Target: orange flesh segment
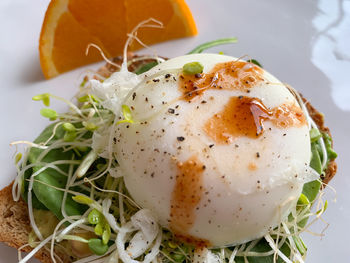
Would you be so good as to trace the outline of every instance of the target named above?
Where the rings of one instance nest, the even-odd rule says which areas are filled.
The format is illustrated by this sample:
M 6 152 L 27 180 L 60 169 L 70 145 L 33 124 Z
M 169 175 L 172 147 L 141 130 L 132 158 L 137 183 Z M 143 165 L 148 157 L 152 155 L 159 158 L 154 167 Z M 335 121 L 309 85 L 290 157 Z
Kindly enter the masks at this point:
M 151 17 L 163 23 L 164 28 L 160 29 L 148 28 L 141 28 L 138 32 L 138 36 L 144 43 L 148 45 L 164 41 L 187 36 L 192 36 L 197 34 L 197 30 L 193 20 L 189 9 L 183 0 L 172 0 L 168 1 L 160 0 L 156 0 L 145 2 L 137 0 L 129 0 L 125 1 L 127 13 L 126 18 L 129 32 L 141 21 L 145 20 Z M 134 41 L 131 46 L 131 50 L 135 50 L 141 48 L 141 45 Z M 139 20 L 133 19 L 133 16 L 139 17 Z
M 98 61 L 100 60 L 100 54 L 95 49 L 91 49 L 88 56 L 85 56 L 85 52 L 86 48 L 89 43 L 94 43 L 98 45 L 103 49 L 103 44 L 96 38 L 94 37 L 79 24 L 76 21 L 70 13 L 64 13 L 60 18 L 56 28 L 54 45 L 52 54 L 53 54 L 52 58 L 58 72 L 64 72 L 77 67 Z M 62 60 L 61 57 L 74 57 L 79 55 L 80 59 L 78 60 Z M 70 35 L 70 40 L 76 44 L 72 46 L 69 41 L 65 41 L 66 35 Z
M 85 51 L 89 43 L 93 43 L 99 46 L 108 57 L 113 57 L 122 54 L 127 37 L 127 33 L 130 33 L 135 26 L 141 22 L 150 18 L 154 18 L 161 21 L 164 25 L 164 29 L 144 28 L 140 29 L 138 36 L 144 43 L 148 45 L 176 38 L 197 35 L 197 30 L 189 8 L 183 0 L 107 0 L 103 1 L 97 0 L 52 0 L 46 12 L 42 28 L 39 45 L 41 67 L 46 78 L 50 78 L 62 73 L 83 65 L 102 60 L 102 58 L 96 50 L 91 49 L 87 58 L 85 55 Z M 135 50 L 142 47 L 134 40 L 129 50 Z
M 86 28 L 90 33 L 101 41 L 108 52 L 105 54 L 108 56 L 114 56 L 120 53 L 123 48 L 127 38 L 126 33 L 127 28 L 125 22 L 125 14 L 126 10 L 122 1 L 108 0 L 70 0 L 68 7 L 69 10 L 79 24 Z

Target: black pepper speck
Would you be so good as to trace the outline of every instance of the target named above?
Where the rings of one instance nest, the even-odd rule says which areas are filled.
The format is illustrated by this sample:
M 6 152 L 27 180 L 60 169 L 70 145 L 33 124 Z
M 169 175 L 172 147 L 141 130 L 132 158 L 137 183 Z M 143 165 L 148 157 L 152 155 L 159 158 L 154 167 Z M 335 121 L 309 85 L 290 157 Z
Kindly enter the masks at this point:
M 176 138 L 178 139 L 176 140 L 180 141 L 184 141 L 186 139 L 182 136 L 180 136 Z

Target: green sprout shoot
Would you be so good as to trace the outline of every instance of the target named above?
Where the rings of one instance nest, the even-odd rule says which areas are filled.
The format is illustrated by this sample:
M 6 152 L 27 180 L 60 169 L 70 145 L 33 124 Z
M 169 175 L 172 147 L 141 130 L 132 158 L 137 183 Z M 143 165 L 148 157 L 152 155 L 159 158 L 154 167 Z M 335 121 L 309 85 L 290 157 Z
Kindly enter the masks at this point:
M 50 95 L 49 93 L 45 93 L 43 94 L 37 95 L 32 98 L 32 100 L 37 101 L 42 101 L 44 105 L 48 107 L 49 105 L 50 107 Z
M 229 38 L 224 38 L 208 42 L 205 43 L 198 46 L 189 52 L 188 53 L 188 54 L 192 54 L 201 53 L 205 50 L 216 46 L 221 45 L 228 44 L 237 43 L 237 40 L 238 41 L 236 37 L 233 37 Z
M 54 110 L 48 108 L 44 108 L 40 110 L 40 113 L 43 117 L 48 118 L 52 121 L 56 120 L 58 116 L 57 112 Z
M 73 124 L 66 122 L 65 124 L 64 122 L 62 126 L 65 131 L 70 132 L 75 132 L 76 130 L 75 126 Z
M 124 120 L 121 120 L 117 122 L 117 125 L 121 123 L 134 123 L 134 119 L 133 121 L 131 110 L 130 107 L 126 105 L 122 105 L 122 113 L 124 117 Z
M 93 202 L 94 204 L 94 201 L 88 197 L 83 195 L 77 195 L 71 198 L 76 202 L 80 204 L 91 205 Z
M 98 129 L 98 126 L 91 122 L 84 122 L 82 123 L 85 128 L 89 131 L 94 131 Z
M 184 74 L 189 75 L 194 75 L 200 73 L 202 73 L 204 68 L 202 64 L 199 62 L 189 62 L 184 65 L 182 69 Z
M 17 153 L 15 157 L 15 164 L 18 164 L 19 162 L 22 158 L 22 153 Z

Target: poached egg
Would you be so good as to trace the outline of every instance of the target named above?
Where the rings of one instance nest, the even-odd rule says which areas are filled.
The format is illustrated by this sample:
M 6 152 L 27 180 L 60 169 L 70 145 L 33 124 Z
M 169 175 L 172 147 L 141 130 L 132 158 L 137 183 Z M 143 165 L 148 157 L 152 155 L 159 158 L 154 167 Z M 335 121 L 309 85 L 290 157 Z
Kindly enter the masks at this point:
M 131 111 L 134 123 L 119 123 L 116 129 L 114 151 L 123 174 L 126 186 L 132 197 L 141 207 L 149 209 L 158 219 L 160 224 L 171 231 L 181 240 L 197 245 L 204 245 L 208 247 L 220 247 L 239 244 L 262 237 L 272 229 L 280 224 L 295 207 L 304 183 L 314 179 L 310 172 L 309 164 L 311 156 L 309 130 L 306 117 L 292 94 L 286 86 L 268 72 L 253 64 L 228 56 L 216 54 L 194 54 L 174 58 L 160 64 L 143 75 L 141 80 L 125 102 Z M 191 62 L 198 62 L 203 65 L 203 74 L 187 75 L 182 71 L 183 65 Z

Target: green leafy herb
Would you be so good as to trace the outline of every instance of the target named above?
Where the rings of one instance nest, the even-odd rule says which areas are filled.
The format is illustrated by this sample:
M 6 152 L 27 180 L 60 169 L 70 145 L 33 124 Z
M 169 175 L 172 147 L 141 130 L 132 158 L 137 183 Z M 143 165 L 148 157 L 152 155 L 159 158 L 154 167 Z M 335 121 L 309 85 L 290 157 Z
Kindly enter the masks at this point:
M 95 254 L 100 256 L 105 254 L 108 250 L 108 245 L 103 243 L 101 239 L 93 238 L 89 240 L 88 245 L 90 250 Z
M 257 61 L 258 60 L 253 59 L 249 59 L 248 62 L 252 63 L 262 68 L 263 68 L 262 64 Z
M 316 143 L 312 143 L 311 146 L 311 150 L 312 156 L 311 160 L 310 165 L 317 173 L 322 174 L 322 163 L 320 155 L 316 145 Z
M 302 193 L 299 198 L 297 204 L 299 206 L 304 206 L 309 204 L 310 202 L 306 195 Z
M 329 135 L 328 133 L 323 132 L 322 135 L 323 136 L 326 148 L 328 157 L 328 161 L 333 160 L 337 157 L 337 153 L 333 150 L 332 145 L 332 139 Z
M 67 131 L 64 136 L 63 139 L 65 142 L 71 142 L 75 140 L 77 136 L 76 132 L 72 131 L 74 132 L 71 132 Z
M 138 76 L 139 75 L 150 70 L 152 68 L 159 64 L 157 61 L 154 61 L 150 62 L 146 64 L 145 64 L 138 68 L 135 72 Z
M 319 130 L 315 128 L 312 128 L 310 131 L 310 136 L 311 142 L 315 142 L 319 139 L 320 139 L 322 135 L 321 134 Z
M 236 37 L 232 37 L 230 38 L 224 38 L 208 42 L 202 44 L 198 46 L 189 52 L 188 54 L 192 54 L 201 53 L 205 50 L 216 46 L 227 44 L 237 43 L 237 39 Z
M 329 161 L 335 159 L 337 155 L 332 148 L 332 139 L 328 134 L 323 132 L 321 133 L 316 129 L 311 129 L 310 131 L 311 147 L 312 157 L 310 162 L 310 166 L 321 175 L 324 172 L 323 169 L 327 169 Z M 304 184 L 301 197 L 299 198 L 298 203 L 300 206 L 300 201 L 306 203 L 307 201 L 311 203 L 315 200 L 320 190 L 322 184 L 320 180 L 315 180 Z M 322 168 L 322 159 L 323 157 L 321 148 L 319 144 L 318 139 L 323 137 L 325 144 L 327 152 L 327 163 L 326 167 Z M 301 227 L 305 226 L 308 220 L 308 218 L 303 219 L 298 225 Z M 324 205 L 327 206 L 327 204 Z
M 35 176 L 35 181 L 33 185 L 33 191 L 32 195 L 33 203 L 33 207 L 39 209 L 49 209 L 60 219 L 62 219 L 61 209 L 64 192 L 54 188 L 65 188 L 67 178 L 66 176 L 51 168 L 46 169 Z M 75 156 L 74 151 L 64 151 L 60 148 L 54 149 L 48 152 L 42 160 L 42 162 L 51 163 L 60 160 L 72 160 L 72 156 Z M 77 203 L 72 200 L 72 195 L 68 194 L 66 199 L 65 208 L 67 215 L 80 215 L 85 212 L 86 206 Z M 44 130 L 34 142 L 39 144 L 40 143 L 45 142 L 52 136 L 53 130 L 57 123 L 53 123 Z M 40 165 L 36 165 L 31 169 L 26 171 L 25 176 L 23 194 L 24 199 L 27 200 L 28 187 L 28 183 L 27 179 L 34 173 L 39 171 L 44 166 Z M 41 155 L 44 150 L 36 148 L 31 148 L 28 157 L 28 163 L 37 164 L 37 158 Z M 62 126 L 58 126 L 56 132 L 51 141 L 56 141 L 64 138 L 65 131 Z M 66 172 L 69 170 L 69 165 L 59 165 L 60 169 Z
M 313 202 L 316 198 L 320 188 L 321 184 L 322 183 L 318 180 L 317 180 L 304 184 L 302 193 L 308 198 L 309 202 Z
M 248 262 L 251 263 L 284 263 L 284 262 L 279 256 L 275 262 L 273 253 L 272 255 L 264 257 L 247 257 Z M 265 239 L 261 239 L 258 243 L 251 251 L 258 252 L 267 252 L 271 250 L 271 249 L 266 240 Z M 290 253 L 290 249 L 288 245 L 289 241 L 286 241 L 279 250 L 288 257 L 289 257 Z M 236 263 L 246 263 L 245 259 L 242 257 L 236 257 L 235 260 Z M 247 247 L 249 244 L 248 242 Z

